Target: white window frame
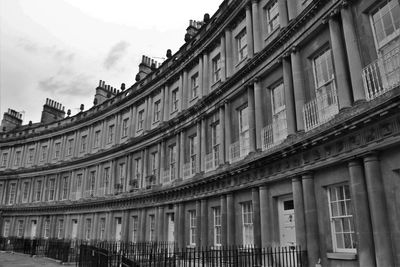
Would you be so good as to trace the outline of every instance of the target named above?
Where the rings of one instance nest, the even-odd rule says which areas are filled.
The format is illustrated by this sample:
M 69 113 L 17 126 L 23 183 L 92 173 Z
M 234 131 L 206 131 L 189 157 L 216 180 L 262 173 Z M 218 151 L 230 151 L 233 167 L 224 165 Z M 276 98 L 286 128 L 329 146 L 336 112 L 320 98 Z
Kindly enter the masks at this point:
M 149 240 L 150 242 L 154 242 L 155 240 L 155 216 L 154 214 L 150 214 L 149 217 Z
M 100 241 L 105 240 L 105 233 L 106 219 L 104 218 L 100 218 L 99 226 L 100 232 L 99 239 L 102 240 Z
M 173 90 L 172 89 L 171 96 L 171 113 L 172 113 L 178 110 L 179 102 L 179 95 L 178 97 L 179 92 L 179 88 L 178 87 Z
M 129 118 L 124 118 L 122 122 L 122 130 L 121 137 L 124 138 L 128 136 L 128 132 L 129 126 L 128 121 L 129 123 Z
M 30 148 L 28 151 L 28 155 L 27 162 L 29 164 L 33 163 L 34 156 L 35 150 L 34 148 Z
M 151 174 L 155 175 L 155 176 L 157 175 L 158 167 L 158 151 L 155 151 L 151 153 L 150 158 L 150 168 Z
M 198 94 L 199 83 L 199 73 L 197 72 L 191 76 L 191 98 L 192 100 L 196 98 L 197 98 Z
M 400 27 L 396 29 L 395 30 L 395 26 L 393 18 L 393 13 L 389 12 L 392 24 L 394 31 L 390 35 L 386 36 L 380 41 L 378 40 L 377 35 L 376 29 L 374 21 L 374 15 L 379 13 L 380 17 L 381 18 L 382 18 L 382 14 L 381 13 L 383 8 L 388 7 L 393 4 L 395 5 L 394 7 L 399 6 L 399 3 L 395 0 L 385 0 L 373 10 L 370 14 L 370 21 L 374 37 L 375 44 L 378 52 L 392 41 L 400 36 Z M 393 6 L 391 10 L 390 8 L 390 12 L 393 8 Z M 382 21 L 382 19 L 379 20 Z
M 3 237 L 9 237 L 10 231 L 10 227 L 11 223 L 10 220 L 6 220 L 4 221 L 3 232 Z
M 8 158 L 8 153 L 3 153 L 2 156 L 2 163 L 1 167 L 5 167 L 7 166 Z
M 160 108 L 161 104 L 161 100 L 160 99 L 154 102 L 153 115 L 153 123 L 159 122 L 160 120 L 160 116 L 161 112 Z
M 190 164 L 191 174 L 195 174 L 197 169 L 197 155 L 198 139 L 196 134 L 189 137 L 189 148 Z
M 132 224 L 133 222 L 132 229 L 132 242 L 134 242 L 134 243 L 138 241 L 137 238 L 138 240 L 138 216 L 133 216 L 132 219 Z
M 139 131 L 143 130 L 144 126 L 144 109 L 142 109 L 138 111 L 137 120 L 137 131 Z
M 96 132 L 95 130 L 94 139 L 94 148 L 98 148 L 100 145 L 100 138 L 101 130 L 97 130 Z
M 195 246 L 196 244 L 196 235 L 197 221 L 196 210 L 190 210 L 189 213 L 189 243 L 191 246 Z
M 21 161 L 21 157 L 22 151 L 16 151 L 15 154 L 14 166 L 18 166 L 17 167 L 20 165 Z
M 18 220 L 17 227 L 17 234 L 16 234 L 18 238 L 20 238 L 24 236 L 24 221 L 22 220 Z
M 243 241 L 243 245 L 253 245 L 254 243 L 254 238 L 253 213 L 253 209 L 252 202 L 250 201 L 248 202 L 244 202 L 241 204 L 242 210 L 242 227 Z
M 279 17 L 280 14 L 279 13 L 278 1 L 276 0 L 272 0 L 265 8 L 266 27 L 267 33 L 268 35 L 272 33 L 277 30 L 280 26 Z M 274 13 L 271 12 L 274 11 Z
M 15 201 L 17 190 L 17 183 L 13 182 L 15 183 L 10 183 L 9 190 L 8 203 L 7 201 L 8 205 L 12 205 L 15 204 L 16 201 Z
M 245 28 L 236 36 L 237 54 L 237 59 L 238 63 L 242 62 L 244 60 L 248 57 L 248 53 L 247 46 L 248 48 L 247 39 L 247 35 L 246 28 Z
M 63 219 L 59 219 L 58 221 L 57 230 L 57 238 L 59 239 L 63 239 L 64 237 L 63 238 L 64 226 L 64 221 Z
M 66 156 L 70 156 L 72 155 L 73 145 L 74 139 L 68 139 L 67 143 Z
M 213 227 L 214 245 L 215 247 L 219 247 L 222 245 L 222 241 L 221 240 L 222 234 L 221 211 L 221 207 L 214 207 L 213 210 L 213 221 L 214 225 Z
M 140 157 L 135 159 L 135 176 L 138 182 L 139 184 L 139 182 L 142 177 L 142 158 Z
M 353 215 L 349 185 L 345 184 L 340 184 L 327 187 L 327 192 L 329 208 L 330 224 L 331 229 L 332 243 L 334 252 L 357 253 L 356 244 L 356 234 L 354 226 Z M 343 241 L 343 245 L 346 245 L 344 240 L 345 235 L 349 235 L 352 244 L 350 248 L 343 248 L 339 247 L 337 240 L 337 235 L 340 235 Z M 343 228 L 345 222 L 347 222 L 349 231 L 345 232 Z M 341 210 L 340 211 L 341 204 L 344 205 L 344 214 L 340 214 Z M 336 231 L 336 226 L 340 226 L 337 224 L 339 223 L 343 231 Z M 342 200 L 340 197 L 340 190 L 344 198 Z M 335 208 L 336 212 L 333 211 Z M 334 198 L 331 197 L 334 196 Z
M 90 218 L 88 218 L 84 221 L 86 222 L 85 225 L 85 240 L 89 240 L 91 239 L 92 221 Z
M 213 83 L 216 83 L 221 80 L 221 56 L 219 52 L 218 54 L 213 57 L 212 62 L 212 79 Z
M 44 224 L 43 237 L 44 239 L 48 239 L 50 236 L 50 219 L 45 219 Z
M 54 149 L 54 159 L 58 159 L 60 158 L 61 148 L 61 144 L 62 143 L 58 142 L 56 144 L 55 142 Z
M 67 199 L 68 195 L 68 182 L 69 178 L 68 176 L 64 176 L 62 179 L 63 184 L 62 187 L 63 185 L 62 198 L 63 200 Z
M 30 185 L 29 181 L 24 181 L 22 185 L 23 186 L 22 193 L 22 202 L 25 203 L 28 201 L 29 195 L 29 183 Z
M 173 144 L 168 147 L 169 159 L 170 178 L 171 180 L 175 179 L 176 173 L 176 164 L 177 148 L 176 144 Z
M 41 195 L 42 191 L 42 180 L 37 180 L 35 183 L 35 188 L 34 201 L 38 202 L 41 201 L 42 193 Z
M 47 145 L 43 145 L 41 148 L 41 159 L 40 159 L 42 162 L 47 160 L 47 147 L 48 149 Z
M 82 153 L 86 152 L 87 146 L 87 142 L 88 136 L 86 135 L 82 135 L 81 138 L 81 153 Z
M 50 180 L 49 178 L 48 185 L 48 201 L 54 201 L 55 199 L 55 195 L 56 189 L 55 191 L 56 183 L 55 178 L 51 178 Z
M 115 125 L 113 124 L 111 125 L 109 125 L 108 128 L 108 144 L 112 143 L 114 140 L 114 133 Z

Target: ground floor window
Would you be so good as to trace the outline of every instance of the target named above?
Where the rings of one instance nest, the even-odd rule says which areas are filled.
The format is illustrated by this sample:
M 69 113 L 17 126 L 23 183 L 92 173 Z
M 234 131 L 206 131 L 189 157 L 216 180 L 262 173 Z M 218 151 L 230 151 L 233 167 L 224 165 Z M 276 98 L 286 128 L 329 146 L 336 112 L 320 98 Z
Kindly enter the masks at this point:
M 190 239 L 190 245 L 196 245 L 196 211 L 194 210 L 190 211 L 189 210 L 189 215 L 190 231 L 189 235 Z
M 244 202 L 246 203 L 242 203 L 242 219 L 243 239 L 243 245 L 251 245 L 254 243 L 253 230 L 253 210 L 252 203 L 250 202 Z
M 221 208 L 219 207 L 215 207 L 214 209 L 213 207 L 214 223 L 214 246 L 221 246 Z
M 356 248 L 355 233 L 353 219 L 353 213 L 350 192 L 348 185 L 336 185 L 328 188 L 328 193 L 329 207 L 331 227 L 332 236 L 333 248 L 335 252 L 356 252 Z

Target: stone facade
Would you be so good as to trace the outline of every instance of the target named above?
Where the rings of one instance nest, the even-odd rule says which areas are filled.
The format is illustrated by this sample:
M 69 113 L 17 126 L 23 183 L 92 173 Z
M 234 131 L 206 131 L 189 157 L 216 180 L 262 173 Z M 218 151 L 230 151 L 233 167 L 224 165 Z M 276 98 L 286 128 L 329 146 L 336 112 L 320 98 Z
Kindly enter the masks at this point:
M 20 114 L 15 119 L 18 123 L 0 133 L 0 236 L 15 236 L 76 239 L 95 239 L 138 242 L 145 241 L 176 241 L 179 247 L 196 246 L 253 245 L 260 247 L 300 245 L 307 250 L 309 267 L 319 263 L 323 266 L 400 266 L 400 198 L 398 192 L 400 185 L 400 48 L 399 1 L 255 0 L 251 1 L 225 0 L 211 18 L 195 24 L 183 47 L 160 65 L 144 56 L 137 82 L 125 90 L 125 85 L 118 91 L 101 81 L 96 89 L 95 103 L 93 107 L 74 116 L 35 124 L 20 125 Z M 56 102 L 57 111 L 64 112 Z

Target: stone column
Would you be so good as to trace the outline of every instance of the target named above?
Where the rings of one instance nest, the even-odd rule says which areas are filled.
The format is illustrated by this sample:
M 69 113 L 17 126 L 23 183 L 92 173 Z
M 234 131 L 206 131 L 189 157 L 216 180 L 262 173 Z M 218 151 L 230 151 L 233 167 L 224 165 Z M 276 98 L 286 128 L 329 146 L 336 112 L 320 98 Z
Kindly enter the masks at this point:
M 248 86 L 247 90 L 248 102 L 248 106 L 249 126 L 249 152 L 255 152 L 256 148 L 256 143 L 255 114 L 255 106 L 254 93 L 254 89 L 252 86 Z
M 297 15 L 297 1 L 289 0 L 287 0 L 288 17 L 289 21 L 293 20 Z
M 203 84 L 204 74 L 203 59 L 203 55 L 201 54 L 199 54 L 198 59 L 199 63 L 198 68 L 199 81 L 197 82 L 199 83 L 198 85 L 199 87 L 198 94 L 200 100 L 203 96 Z
M 279 18 L 280 27 L 282 28 L 287 26 L 289 20 L 288 18 L 287 1 L 287 0 L 278 0 Z M 292 2 L 292 0 L 290 0 L 288 1 Z
M 180 175 L 179 177 L 183 179 L 184 177 L 184 171 L 185 155 L 185 138 L 186 136 L 184 131 L 183 130 L 180 134 L 180 159 L 179 163 Z
M 202 170 L 201 166 L 204 162 L 204 157 L 201 157 L 202 149 L 202 143 L 204 143 L 203 140 L 204 139 L 202 133 L 202 129 L 203 119 L 200 119 L 196 124 L 196 129 L 197 143 L 197 147 L 194 149 L 198 150 L 196 152 L 196 168 L 195 173 L 197 173 L 201 171 Z
M 204 96 L 208 94 L 210 84 L 209 83 L 209 72 L 210 74 L 209 64 L 208 55 L 206 51 L 204 51 L 203 56 L 203 82 L 202 95 Z
M 231 117 L 230 109 L 230 105 L 228 101 L 226 101 L 225 104 L 224 108 L 225 114 L 225 162 L 229 162 L 230 160 L 230 154 L 231 136 L 231 120 L 230 115 Z
M 226 246 L 228 245 L 227 234 L 228 236 L 227 227 L 228 229 L 227 222 L 227 204 L 226 195 L 221 195 L 220 199 L 221 215 L 221 242 L 222 246 Z M 215 239 L 214 242 L 215 244 Z
M 354 25 L 354 21 L 352 11 L 348 4 L 345 7 L 341 9 L 342 23 L 345 42 L 347 53 L 347 57 L 350 71 L 350 75 L 352 87 L 353 97 L 354 101 L 365 100 L 365 93 L 361 75 L 362 71 L 361 55 L 357 41 L 357 37 L 356 32 Z
M 183 76 L 182 96 L 183 94 L 182 103 L 182 110 L 186 109 L 188 105 L 188 93 L 189 89 L 188 82 L 188 74 L 187 70 L 184 70 L 183 72 Z
M 304 203 L 304 211 L 306 226 L 306 234 L 307 252 L 308 262 L 309 266 L 315 266 L 315 265 L 320 257 L 319 242 L 319 235 L 318 222 L 314 184 L 313 175 L 309 173 L 302 175 L 302 180 Z
M 345 49 L 343 45 L 343 41 L 339 23 L 335 17 L 331 17 L 329 20 L 329 26 L 331 42 L 331 45 L 333 57 L 335 72 L 336 75 L 335 78 L 337 86 L 337 92 L 339 108 L 340 109 L 346 108 L 351 106 L 351 94 L 350 90 L 349 79 L 347 73 L 348 68 L 347 67 L 346 60 Z
M 200 200 L 196 200 L 195 206 L 196 214 L 196 228 L 195 241 L 196 247 L 201 247 L 202 245 L 202 240 L 203 226 L 202 213 L 201 204 Z
M 175 179 L 178 179 L 180 176 L 181 175 L 180 158 L 184 156 L 182 154 L 181 156 L 180 145 L 180 139 L 181 133 L 177 133 L 176 138 L 176 160 L 175 174 Z M 171 176 L 171 180 L 173 180 L 172 178 Z
M 246 38 L 247 42 L 248 58 L 252 58 L 254 54 L 253 37 L 252 17 L 251 11 L 251 7 L 250 5 L 246 5 Z
M 206 136 L 206 124 L 207 120 L 204 118 L 202 118 L 201 123 L 201 134 L 199 138 L 199 142 L 201 146 L 200 150 L 201 166 L 200 171 L 205 171 L 205 164 L 206 146 L 207 139 Z
M 231 76 L 233 72 L 233 60 L 232 41 L 232 33 L 229 28 L 225 29 L 225 34 L 226 58 L 226 76 L 227 78 Z
M 354 220 L 357 238 L 357 253 L 359 265 L 361 267 L 371 267 L 376 266 L 374 254 L 374 246 L 370 214 L 369 209 L 368 198 L 363 169 L 362 162 L 358 160 L 353 160 L 348 163 L 350 181 L 351 199 L 354 209 Z
M 180 248 L 184 248 L 186 244 L 185 240 L 185 217 L 186 215 L 185 210 L 184 203 L 179 203 L 179 218 L 178 216 L 179 223 L 179 227 L 178 238 L 179 236 L 178 243 L 178 247 Z
M 271 212 L 269 208 L 269 204 L 268 189 L 266 186 L 261 186 L 260 189 L 260 214 L 261 236 L 261 243 L 263 248 L 270 247 L 272 244 L 271 240 L 270 223 L 270 219 Z
M 219 129 L 220 133 L 219 134 L 221 142 L 220 144 L 219 153 L 219 160 L 218 165 L 222 164 L 226 162 L 225 155 L 225 137 L 224 139 L 225 133 L 225 120 L 224 107 L 222 104 L 219 108 L 219 115 L 220 125 Z
M 122 215 L 121 222 L 121 241 L 124 242 L 128 242 L 129 240 L 129 212 L 128 210 L 124 210 Z
M 96 213 L 95 212 L 93 222 L 93 226 L 92 228 L 93 230 L 91 234 L 92 238 L 90 239 L 95 240 L 96 240 L 98 236 L 98 221 L 99 215 L 100 214 Z
M 147 213 L 145 209 L 142 209 L 140 212 L 140 238 L 139 240 L 143 242 L 147 241 L 146 240 L 146 229 L 147 231 L 146 222 L 147 221 L 146 219 Z
M 379 159 L 377 154 L 370 154 L 365 157 L 364 160 L 365 175 L 367 188 L 369 205 L 370 209 L 375 251 L 376 262 L 377 266 L 394 266 L 394 259 L 392 251 L 391 239 L 391 235 L 388 220 L 388 215 L 383 182 L 380 167 Z
M 235 245 L 235 235 L 236 237 L 235 230 L 235 213 L 234 202 L 234 198 L 232 193 L 228 193 L 226 198 L 227 206 L 227 245 Z
M 264 116 L 262 107 L 263 103 L 261 83 L 257 77 L 256 78 L 254 82 L 254 90 L 255 110 L 255 127 L 256 145 L 256 149 L 262 149 L 262 137 L 261 133 L 263 126 Z
M 162 242 L 166 241 L 164 235 L 164 230 L 163 232 L 165 221 L 165 217 L 164 208 L 163 206 L 159 206 L 158 209 L 157 230 L 157 236 L 156 234 L 157 240 L 158 242 Z
M 225 37 L 224 33 L 222 33 L 221 38 L 220 50 L 221 60 L 221 82 L 224 82 L 226 79 L 226 50 L 225 41 Z
M 253 27 L 254 47 L 254 53 L 257 53 L 262 50 L 262 46 L 261 39 L 262 35 L 260 22 L 259 13 L 259 9 L 258 0 L 252 0 L 252 17 Z
M 295 102 L 294 98 L 294 94 L 293 83 L 291 65 L 288 59 L 286 58 L 282 58 L 283 68 L 284 89 L 285 97 L 286 116 L 287 122 L 287 129 L 288 135 L 295 134 L 296 126 Z
M 201 243 L 200 243 L 202 247 L 206 247 L 209 245 L 208 242 L 208 222 L 209 224 L 208 215 L 208 206 L 207 199 L 202 199 L 201 202 Z
M 168 121 L 169 119 L 169 112 L 170 114 L 169 104 L 170 96 L 169 91 L 169 87 L 166 83 L 165 88 L 164 101 L 163 110 L 163 114 L 164 118 L 163 119 L 164 121 Z
M 180 213 L 179 204 L 175 204 L 174 207 L 174 240 L 178 247 L 178 249 L 180 249 L 179 244 L 180 246 L 179 239 L 179 231 L 180 227 L 179 225 L 180 219 L 179 221 Z M 167 232 L 168 230 L 168 225 L 167 227 Z
M 159 165 L 160 170 L 159 183 L 162 184 L 164 180 L 163 181 L 164 173 L 166 156 L 166 150 L 165 145 L 166 147 L 165 140 L 163 140 L 161 141 L 160 154 Z
M 260 207 L 260 195 L 259 188 L 253 188 L 252 191 L 252 195 L 253 215 L 253 227 L 254 245 L 257 249 L 262 247 L 261 228 Z
M 303 190 L 302 186 L 302 182 L 300 177 L 297 177 L 292 179 L 292 188 L 294 204 L 295 218 L 296 245 L 301 246 L 302 249 L 306 249 L 307 245 L 306 226 L 305 222 L 304 205 Z
M 304 131 L 304 126 L 303 109 L 305 102 L 305 93 L 303 79 L 304 81 L 303 68 L 299 51 L 296 47 L 292 49 L 291 60 L 293 79 L 294 93 L 295 105 L 296 123 L 297 127 L 297 131 Z

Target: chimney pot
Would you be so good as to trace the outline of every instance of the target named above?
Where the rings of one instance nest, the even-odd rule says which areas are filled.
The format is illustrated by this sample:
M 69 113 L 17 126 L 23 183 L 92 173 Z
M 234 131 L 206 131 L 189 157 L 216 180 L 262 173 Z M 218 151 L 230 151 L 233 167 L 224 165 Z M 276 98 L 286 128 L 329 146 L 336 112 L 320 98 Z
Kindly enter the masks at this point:
M 99 86 L 100 88 L 102 84 L 102 80 L 100 80 L 99 82 Z
M 207 13 L 204 14 L 204 20 L 203 18 L 204 23 L 208 23 L 210 19 L 210 15 Z
M 125 83 L 122 83 L 121 86 L 121 91 L 124 91 L 125 89 Z
M 167 58 L 171 58 L 172 57 L 172 53 L 171 49 L 168 49 L 166 55 Z

